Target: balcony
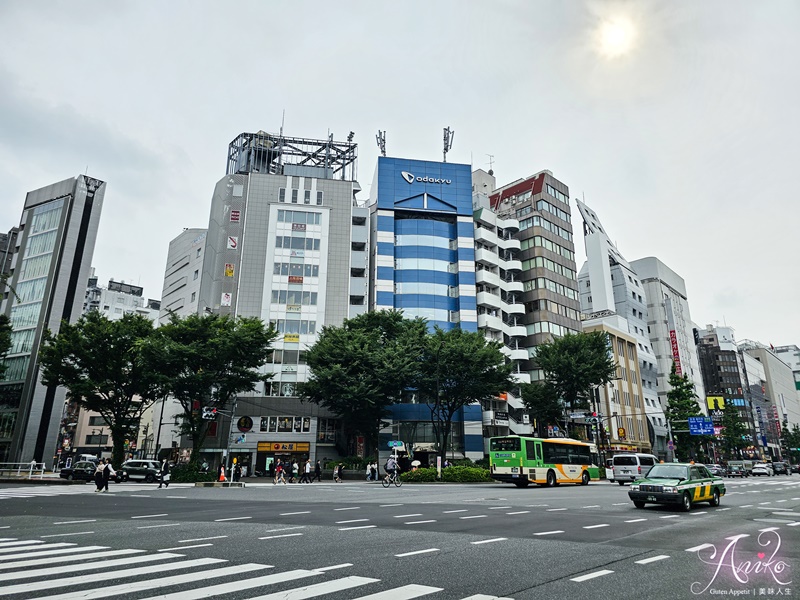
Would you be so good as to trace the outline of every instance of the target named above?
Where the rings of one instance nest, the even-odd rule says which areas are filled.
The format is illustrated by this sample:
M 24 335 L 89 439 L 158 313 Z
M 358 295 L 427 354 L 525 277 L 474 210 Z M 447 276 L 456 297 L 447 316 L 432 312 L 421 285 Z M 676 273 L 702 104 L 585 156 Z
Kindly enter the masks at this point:
M 495 331 L 503 331 L 505 328 L 503 321 L 500 317 L 486 314 L 478 314 L 478 328 L 484 328 L 489 329 Z
M 527 337 L 527 328 L 523 325 L 515 325 L 505 324 L 504 333 L 510 337 Z
M 522 293 L 524 288 L 522 281 L 503 281 L 502 286 L 507 292 L 517 292 Z
M 502 287 L 506 289 L 506 283 L 500 278 L 498 274 L 492 272 L 484 269 L 476 269 L 476 283 L 486 285 L 490 287 Z M 522 285 L 520 282 L 520 293 L 522 290 Z
M 506 347 L 504 348 L 508 351 L 504 353 L 512 360 L 516 360 L 519 361 L 528 360 L 529 358 L 527 349 L 515 349 Z
M 485 248 L 478 248 L 475 252 L 475 262 L 489 266 L 496 266 L 500 259 L 496 252 Z
M 499 239 L 496 233 L 492 230 L 488 229 L 484 227 L 479 227 L 474 229 L 474 237 L 475 241 L 483 243 L 487 245 L 493 246 L 497 245 Z
M 512 315 L 525 315 L 525 306 L 522 302 L 509 303 L 503 302 L 503 309 L 507 314 Z
M 501 258 L 499 262 L 499 266 L 507 271 L 522 271 L 522 262 L 516 259 L 512 259 L 506 260 Z
M 504 304 L 501 299 L 499 295 L 488 292 L 478 292 L 476 300 L 478 306 L 490 307 L 498 310 L 502 310 Z
M 494 411 L 490 410 L 484 410 L 482 414 L 482 424 L 485 426 L 491 426 L 493 423 L 495 415 Z

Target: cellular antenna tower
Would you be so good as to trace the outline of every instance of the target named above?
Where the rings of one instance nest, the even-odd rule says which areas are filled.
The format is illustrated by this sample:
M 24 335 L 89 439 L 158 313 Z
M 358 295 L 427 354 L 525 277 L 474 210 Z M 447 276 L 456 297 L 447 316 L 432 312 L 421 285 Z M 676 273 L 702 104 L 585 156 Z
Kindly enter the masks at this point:
M 454 132 L 448 127 L 443 129 L 443 162 L 446 162 L 446 156 L 448 152 L 452 147 L 453 140 L 454 136 Z
M 382 156 L 386 157 L 386 138 L 385 131 L 378 130 L 376 137 L 376 141 L 379 148 Z

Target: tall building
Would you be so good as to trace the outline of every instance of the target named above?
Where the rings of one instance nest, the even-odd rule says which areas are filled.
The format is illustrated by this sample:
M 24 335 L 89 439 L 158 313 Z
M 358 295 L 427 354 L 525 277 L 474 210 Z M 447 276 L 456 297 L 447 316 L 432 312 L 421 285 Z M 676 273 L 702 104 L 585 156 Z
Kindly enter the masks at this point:
M 216 185 L 212 199 L 197 301 L 197 310 L 227 315 L 257 317 L 274 325 L 280 335 L 270 362 L 263 368 L 274 376 L 264 389 L 239 396 L 233 428 L 227 419 L 211 430 L 204 451 L 219 454 L 230 445 L 243 463 L 263 470 L 275 459 L 335 459 L 338 455 L 335 443 L 340 424 L 333 414 L 314 404 L 299 402 L 295 386 L 308 378 L 305 350 L 313 344 L 324 325 L 337 326 L 367 310 L 368 208 L 355 197 L 360 188 L 356 178 L 357 146 L 350 135 L 347 142 L 291 137 L 260 132 L 239 134 L 229 145 L 226 175 Z M 169 295 L 165 293 L 163 307 L 170 309 Z
M 0 384 L 0 462 L 48 461 L 58 452 L 56 447 L 66 394 L 64 388 L 46 387 L 41 384 L 37 357 L 44 328 L 57 334 L 62 320 L 73 322 L 82 314 L 85 289 L 89 274 L 106 186 L 105 182 L 86 176 L 78 176 L 29 192 L 24 204 L 11 271 L 10 283 L 17 294 L 5 294 L 1 310 L 10 316 L 13 328 L 11 349 L 6 360 L 7 368 L 4 379 Z
M 167 258 L 161 300 L 161 307 L 159 317 L 159 324 L 167 323 L 171 315 L 183 316 L 200 313 L 198 296 L 200 291 L 201 277 L 205 255 L 204 251 L 207 234 L 207 229 L 187 228 L 175 238 L 170 241 Z
M 84 303 L 84 313 L 93 310 L 103 313 L 110 320 L 119 320 L 126 314 L 138 314 L 156 322 L 158 318 L 161 301 L 143 298 L 143 288 L 121 281 L 109 280 L 107 288 L 98 284 L 98 279 L 92 267 L 92 273 L 88 281 Z
M 648 299 L 638 276 L 610 239 L 594 211 L 581 201 L 576 201 L 584 223 L 584 237 L 587 259 L 579 274 L 580 299 L 584 331 L 603 330 L 611 336 L 620 367 L 619 380 L 598 390 L 600 403 L 610 445 L 620 451 L 634 450 L 652 452 L 666 458 L 668 435 L 665 416 L 657 392 L 657 361 L 648 332 Z
M 445 330 L 457 328 L 477 332 L 479 321 L 476 300 L 476 272 L 472 196 L 472 179 L 469 165 L 383 157 L 379 157 L 370 200 L 371 256 L 369 310 L 400 309 L 407 318 L 424 317 L 431 328 L 437 326 Z M 420 403 L 411 390 L 403 403 L 391 407 L 392 425 L 382 433 L 382 439 L 397 439 L 413 444 L 416 454 L 434 451 L 435 438 L 428 406 Z M 451 444 L 454 457 L 483 458 L 483 443 L 481 406 L 477 404 L 462 408 L 455 416 Z

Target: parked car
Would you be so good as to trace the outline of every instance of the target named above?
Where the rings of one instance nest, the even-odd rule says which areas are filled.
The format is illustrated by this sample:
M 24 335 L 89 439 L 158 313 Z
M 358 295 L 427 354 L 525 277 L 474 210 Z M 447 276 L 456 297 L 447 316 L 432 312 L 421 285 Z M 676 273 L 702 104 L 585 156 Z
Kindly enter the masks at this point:
M 621 486 L 628 482 L 632 482 L 638 479 L 644 478 L 652 467 L 660 462 L 656 456 L 649 454 L 636 453 L 615 455 L 612 459 L 613 465 L 613 475 L 614 479 Z
M 62 468 L 58 476 L 71 481 L 74 480 L 93 481 L 97 463 L 89 461 L 80 461 L 75 463 L 70 467 Z
M 742 465 L 738 464 L 729 464 L 727 468 L 726 477 L 739 477 L 744 478 L 749 476 L 747 471 Z
M 800 474 L 800 464 L 793 464 L 795 465 L 791 465 L 790 468 L 791 473 L 796 473 Z
M 786 463 L 778 461 L 772 463 L 772 468 L 775 475 L 789 475 L 790 473 L 789 467 Z
M 136 480 L 142 480 L 147 483 L 153 483 L 159 479 L 160 465 L 157 461 L 147 460 L 131 459 L 124 462 L 120 470 L 123 481 Z
M 751 475 L 756 476 L 770 476 L 774 475 L 772 469 L 769 465 L 765 464 L 757 464 L 753 466 L 751 471 Z

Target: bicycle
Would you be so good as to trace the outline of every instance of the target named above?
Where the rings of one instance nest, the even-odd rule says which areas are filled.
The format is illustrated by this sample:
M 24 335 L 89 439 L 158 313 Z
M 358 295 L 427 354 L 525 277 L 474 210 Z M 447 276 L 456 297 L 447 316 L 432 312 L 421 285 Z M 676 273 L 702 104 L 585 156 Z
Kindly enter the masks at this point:
M 397 471 L 393 471 L 395 472 L 385 474 L 387 475 L 382 479 L 382 484 L 384 488 L 388 488 L 393 482 L 396 487 L 400 487 L 402 485 L 402 481 Z

